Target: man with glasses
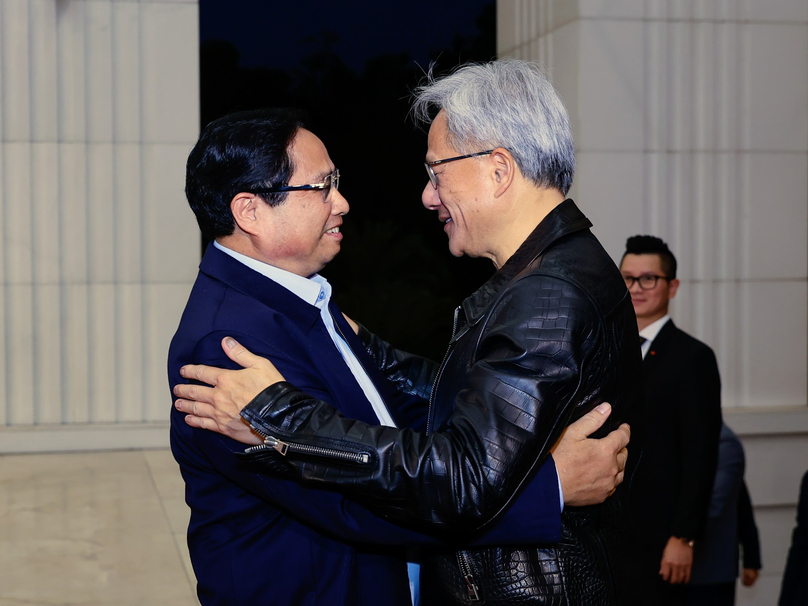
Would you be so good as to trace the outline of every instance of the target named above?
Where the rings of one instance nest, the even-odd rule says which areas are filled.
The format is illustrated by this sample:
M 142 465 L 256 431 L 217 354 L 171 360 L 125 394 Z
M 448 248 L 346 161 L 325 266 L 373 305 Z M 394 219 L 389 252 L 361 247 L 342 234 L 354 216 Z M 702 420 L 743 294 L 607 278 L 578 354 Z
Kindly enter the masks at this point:
M 655 595 L 648 597 L 648 604 L 685 604 L 693 559 L 694 545 L 702 536 L 705 527 L 716 470 L 721 423 L 720 380 L 716 359 L 711 349 L 675 326 L 668 314 L 669 303 L 679 288 L 676 259 L 664 242 L 656 236 L 639 236 L 628 238 L 620 268 L 637 317 L 643 359 L 645 414 L 642 445 L 635 442 L 635 449 L 642 449 L 641 464 L 635 477 L 632 492 L 633 515 L 645 553 L 640 561 L 648 564 L 644 575 L 653 580 Z
M 179 367 L 192 362 L 234 367 L 221 350 L 222 337 L 232 336 L 275 363 L 287 377 L 348 415 L 372 424 L 422 426 L 428 409 L 423 394 L 401 389 L 383 376 L 348 322 L 330 301 L 331 287 L 318 273 L 341 250 L 341 223 L 350 206 L 338 190 L 340 176 L 325 147 L 296 113 L 284 110 L 260 110 L 229 115 L 208 125 L 187 160 L 186 195 L 204 235 L 212 239 L 169 352 L 169 381 L 172 388 L 183 381 Z M 191 509 L 188 542 L 201 604 L 326 604 L 330 606 L 372 604 L 403 606 L 410 603 L 403 545 L 437 545 L 434 538 L 391 524 L 336 493 L 316 490 L 266 475 L 263 468 L 237 457 L 244 447 L 226 437 L 191 427 L 176 409 L 171 410 L 171 447 L 186 483 L 186 500 Z M 562 486 L 569 499 L 602 500 L 613 489 L 622 460 L 623 439 L 587 440 L 605 416 L 595 413 L 583 418 L 555 451 L 557 464 L 570 472 Z M 474 536 L 479 545 L 555 541 L 560 504 L 558 480 L 552 461 L 548 461 L 499 523 L 485 535 Z
M 447 77 L 431 81 L 416 94 L 415 114 L 430 123 L 426 159 L 428 179 L 421 197 L 425 208 L 434 211 L 448 237 L 451 254 L 490 258 L 498 271 L 457 309 L 450 347 L 440 367 L 412 358 L 360 330 L 360 336 L 377 364 L 398 385 L 430 396 L 427 431 L 372 426 L 334 408 L 284 372 L 232 343 L 224 342 L 229 356 L 250 368 L 234 372 L 198 366 L 186 367 L 184 375 L 218 387 L 177 385 L 177 407 L 187 413 L 190 424 L 254 440 L 237 413 L 262 388 L 270 385 L 243 412 L 262 438 L 251 456 L 316 486 L 341 490 L 394 520 L 421 526 L 440 522 L 457 540 L 455 549 L 435 548 L 422 561 L 421 585 L 425 604 L 559 604 L 596 606 L 627 604 L 622 581 L 626 564 L 620 495 L 596 505 L 574 499 L 565 488 L 569 470 L 556 456 L 554 445 L 573 421 L 611 401 L 614 410 L 598 436 L 620 425 L 639 402 L 640 368 L 635 315 L 618 270 L 589 229 L 591 224 L 567 195 L 576 162 L 568 115 L 556 92 L 536 65 L 514 59 L 464 67 Z M 509 510 L 555 458 L 565 502 L 555 541 L 483 549 L 462 547 L 464 534 L 483 530 Z

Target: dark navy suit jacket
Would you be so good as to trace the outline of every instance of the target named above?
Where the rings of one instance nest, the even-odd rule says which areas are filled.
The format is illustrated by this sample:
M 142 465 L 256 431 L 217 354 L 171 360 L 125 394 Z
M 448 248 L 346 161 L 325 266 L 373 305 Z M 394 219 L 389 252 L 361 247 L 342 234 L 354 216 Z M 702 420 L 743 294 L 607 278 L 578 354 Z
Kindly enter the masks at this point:
M 738 575 L 739 549 L 739 530 L 738 501 L 743 481 L 745 466 L 745 458 L 742 443 L 732 430 L 722 423 L 720 435 L 718 463 L 703 540 L 696 542 L 690 584 L 695 585 L 704 585 L 734 583 Z
M 171 408 L 171 446 L 186 484 L 186 501 L 192 510 L 187 539 L 198 584 L 198 596 L 203 605 L 289 604 L 302 605 L 408 605 L 410 601 L 403 546 L 438 544 L 435 539 L 387 522 L 337 493 L 316 490 L 258 472 L 235 455 L 246 447 L 221 435 L 187 426 L 181 413 Z M 182 381 L 178 368 L 191 362 L 234 368 L 221 349 L 222 337 L 231 336 L 258 355 L 269 358 L 289 382 L 340 409 L 348 417 L 378 425 L 374 411 L 329 336 L 316 307 L 210 245 L 169 351 L 168 370 L 170 387 Z M 554 542 L 560 539 L 559 500 L 555 470 L 551 459 L 495 527 L 475 544 L 497 544 Z M 380 374 L 339 311 L 332 305 L 332 316 L 380 392 L 397 424 L 418 427 L 426 420 L 425 402 L 398 393 Z
M 636 466 L 636 473 L 627 472 L 626 477 L 631 477 L 631 511 L 639 531 L 641 544 L 651 547 L 660 556 L 669 537 L 674 536 L 700 540 L 703 535 L 717 464 L 721 420 L 720 377 L 715 356 L 709 347 L 681 330 L 669 319 L 657 335 L 643 361 L 644 405 L 642 416 L 632 424 L 634 453 L 642 453 L 633 459 L 629 456 L 629 467 Z M 659 562 L 649 558 L 646 564 L 658 566 Z

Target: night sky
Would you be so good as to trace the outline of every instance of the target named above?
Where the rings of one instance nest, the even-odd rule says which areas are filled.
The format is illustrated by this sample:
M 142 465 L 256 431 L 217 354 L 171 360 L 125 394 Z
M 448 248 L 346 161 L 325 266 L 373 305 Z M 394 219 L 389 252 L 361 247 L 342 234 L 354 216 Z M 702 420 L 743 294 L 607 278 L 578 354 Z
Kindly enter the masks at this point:
M 380 0 L 354 0 L 350 2 L 335 2 L 331 0 L 303 0 L 296 2 L 270 2 L 259 0 L 200 0 L 200 32 L 202 41 L 225 40 L 232 41 L 240 53 L 242 67 L 289 68 L 314 49 L 315 41 L 322 33 L 334 34 L 335 38 L 332 49 L 354 70 L 361 71 L 368 58 L 381 54 L 406 52 L 422 67 L 427 66 L 430 51 L 448 48 L 456 35 L 471 36 L 477 32 L 475 21 L 486 4 L 492 4 L 491 0 L 410 0 L 403 2 Z

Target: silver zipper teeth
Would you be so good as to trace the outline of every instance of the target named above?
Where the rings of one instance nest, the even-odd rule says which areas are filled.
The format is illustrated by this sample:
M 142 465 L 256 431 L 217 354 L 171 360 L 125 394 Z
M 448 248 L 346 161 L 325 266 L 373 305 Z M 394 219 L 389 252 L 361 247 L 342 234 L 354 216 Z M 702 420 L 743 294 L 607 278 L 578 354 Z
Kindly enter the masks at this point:
M 367 453 L 357 453 L 288 442 L 284 442 L 272 436 L 267 436 L 263 444 L 248 448 L 245 452 L 249 453 L 253 453 L 272 448 L 283 456 L 290 454 L 302 454 L 327 458 L 332 458 L 355 463 L 366 464 L 370 462 L 370 455 Z
M 469 564 L 463 551 L 458 551 L 456 554 L 461 574 L 463 575 L 467 587 L 469 600 L 471 602 L 477 602 L 481 600 L 478 592 L 478 588 L 476 584 Z
M 447 349 L 433 383 L 428 406 L 428 414 L 426 432 L 427 434 L 431 433 L 432 417 L 432 408 L 435 390 L 439 380 L 442 375 L 444 366 L 446 362 L 452 346 L 452 341 L 455 335 L 457 327 L 457 323 L 460 307 L 458 306 L 454 312 L 453 326 L 452 335 L 450 339 L 450 343 Z

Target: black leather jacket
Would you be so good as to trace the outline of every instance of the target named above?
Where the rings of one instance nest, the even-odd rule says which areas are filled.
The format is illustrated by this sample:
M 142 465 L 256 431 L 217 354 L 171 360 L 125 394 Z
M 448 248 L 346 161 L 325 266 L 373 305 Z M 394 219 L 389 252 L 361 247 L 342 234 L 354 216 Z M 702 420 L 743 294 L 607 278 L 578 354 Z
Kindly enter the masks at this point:
M 454 334 L 431 391 L 428 434 L 368 425 L 345 419 L 328 404 L 317 402 L 284 382 L 266 389 L 241 414 L 279 450 L 287 449 L 287 457 L 267 456 L 268 448 L 256 451 L 272 465 L 321 486 L 339 489 L 397 522 L 439 524 L 456 533 L 457 542 L 492 522 L 545 459 L 565 427 L 602 401 L 610 401 L 614 411 L 598 435 L 604 435 L 626 420 L 630 409 L 639 401 L 640 359 L 636 320 L 627 290 L 615 265 L 588 228 L 592 225 L 569 199 L 554 209 L 494 276 L 457 309 Z M 603 505 L 586 508 L 566 508 L 562 517 L 562 543 L 557 547 L 527 550 L 519 548 L 440 554 L 423 568 L 422 587 L 425 603 L 472 603 L 475 591 L 487 604 L 506 603 L 518 596 L 528 604 L 618 604 L 613 577 L 617 533 L 621 532 L 619 499 L 611 498 Z M 386 346 L 382 341 L 365 334 L 366 344 L 382 370 L 403 389 L 418 392 L 433 374 L 429 365 Z M 468 589 L 463 577 L 474 577 L 475 590 Z M 309 456 L 303 451 L 320 448 L 319 456 Z M 354 461 L 332 459 L 327 456 L 353 457 Z

